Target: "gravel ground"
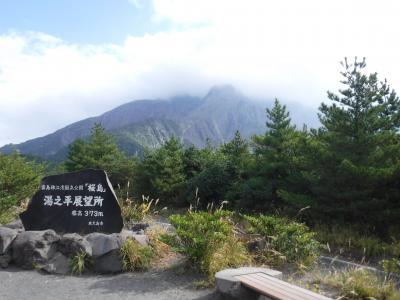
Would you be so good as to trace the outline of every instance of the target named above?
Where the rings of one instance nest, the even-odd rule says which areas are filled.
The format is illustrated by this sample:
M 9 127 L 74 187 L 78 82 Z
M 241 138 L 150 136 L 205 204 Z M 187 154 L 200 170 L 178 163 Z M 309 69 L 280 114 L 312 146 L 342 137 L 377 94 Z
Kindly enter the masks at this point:
M 202 279 L 197 275 L 192 275 L 174 270 L 167 270 L 160 272 L 128 273 L 113 275 L 69 276 L 46 275 L 35 271 L 26 271 L 14 268 L 0 269 L 0 300 L 18 300 L 22 299 L 39 300 L 55 299 L 60 300 L 66 299 L 71 300 L 89 300 L 93 299 L 97 300 L 130 299 L 166 299 L 170 300 L 187 299 L 217 300 L 219 298 L 214 289 L 196 289 L 193 283 L 197 280 Z

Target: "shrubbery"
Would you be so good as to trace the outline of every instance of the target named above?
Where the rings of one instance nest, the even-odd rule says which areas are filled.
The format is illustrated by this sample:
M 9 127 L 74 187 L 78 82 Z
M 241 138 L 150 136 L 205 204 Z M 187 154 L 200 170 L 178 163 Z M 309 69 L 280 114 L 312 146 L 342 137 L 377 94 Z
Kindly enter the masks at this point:
M 306 225 L 291 221 L 285 218 L 265 215 L 260 215 L 258 216 L 245 216 L 245 219 L 249 222 L 250 226 L 248 230 L 252 233 L 262 234 L 267 240 L 267 247 L 264 251 L 264 254 L 267 258 L 276 259 L 277 255 L 290 263 L 294 263 L 307 266 L 313 264 L 316 260 L 322 247 L 322 246 L 315 238 L 315 233 L 310 231 Z
M 15 152 L 11 155 L 2 155 L 0 152 L 0 223 L 6 223 L 12 220 L 15 216 L 17 206 L 21 205 L 21 202 L 29 198 L 35 192 L 39 185 L 42 174 L 43 174 L 44 166 L 28 160 Z
M 207 275 L 210 281 L 213 281 L 215 272 L 228 267 L 236 267 L 250 262 L 250 257 L 245 246 L 234 234 L 234 226 L 231 219 L 232 213 L 227 211 L 218 210 L 214 212 L 191 212 L 181 215 L 174 215 L 170 216 L 170 222 L 174 225 L 181 244 L 182 249 L 199 269 Z
M 240 216 L 234 216 L 233 212 L 218 210 L 214 212 L 189 212 L 183 215 L 174 215 L 170 217 L 171 222 L 176 228 L 178 240 L 169 236 L 162 239 L 185 254 L 212 280 L 215 273 L 225 268 L 251 264 L 262 256 L 264 263 L 266 257 L 269 264 L 275 264 L 279 256 L 285 256 L 285 262 L 305 266 L 313 264 L 318 256 L 322 245 L 314 239 L 315 233 L 311 232 L 304 224 L 296 223 L 284 218 L 263 215 L 257 216 L 246 216 L 244 221 Z M 268 242 L 266 248 L 257 253 L 249 253 L 247 245 L 248 237 L 255 233 L 264 236 Z M 249 224 L 243 228 L 238 226 L 246 220 Z M 240 237 L 234 232 L 242 232 Z M 235 218 L 239 224 L 234 223 Z

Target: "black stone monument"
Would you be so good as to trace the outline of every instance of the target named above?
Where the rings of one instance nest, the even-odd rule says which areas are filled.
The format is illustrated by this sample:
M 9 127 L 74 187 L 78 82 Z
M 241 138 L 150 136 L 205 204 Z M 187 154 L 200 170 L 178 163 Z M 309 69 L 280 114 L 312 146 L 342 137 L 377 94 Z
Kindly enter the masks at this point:
M 102 170 L 89 169 L 81 171 L 46 177 L 42 179 L 39 189 L 35 194 L 29 203 L 27 210 L 19 215 L 26 230 L 42 230 L 51 229 L 61 233 L 79 233 L 83 234 L 95 232 L 112 233 L 119 233 L 123 226 L 123 221 L 121 215 L 121 210 L 111 184 L 105 172 Z

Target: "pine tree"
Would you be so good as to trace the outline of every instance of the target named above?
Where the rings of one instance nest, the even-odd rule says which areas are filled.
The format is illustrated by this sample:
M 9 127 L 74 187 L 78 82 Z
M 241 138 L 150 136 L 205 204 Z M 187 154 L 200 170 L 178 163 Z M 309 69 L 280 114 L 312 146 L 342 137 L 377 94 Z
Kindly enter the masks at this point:
M 398 187 L 394 186 L 398 180 L 400 157 L 400 142 L 398 132 L 400 124 L 400 102 L 394 91 L 389 86 L 386 81 L 380 82 L 376 73 L 366 74 L 362 71 L 366 66 L 365 59 L 361 62 L 356 59 L 353 64 L 349 64 L 347 58 L 342 64 L 345 70 L 341 73 L 344 78 L 341 82 L 347 87 L 339 91 L 339 95 L 328 91 L 328 97 L 333 103 L 329 105 L 323 103 L 320 108 L 320 120 L 323 126 L 316 134 L 319 143 L 317 148 L 318 160 L 316 167 L 318 178 L 314 184 L 314 190 L 318 207 L 322 215 L 328 215 L 335 219 L 341 218 L 344 222 L 365 222 L 377 227 L 400 217 L 396 212 L 400 208 Z
M 185 200 L 182 194 L 183 192 L 186 179 L 184 166 L 183 153 L 183 146 L 177 138 L 173 137 L 161 147 L 153 151 L 146 151 L 144 157 L 143 161 L 139 164 L 136 185 L 136 193 L 140 196 L 141 194 L 148 195 L 154 198 L 159 198 L 165 203 L 180 205 L 184 204 Z
M 113 184 L 126 185 L 128 181 L 132 179 L 134 168 L 136 161 L 134 158 L 127 157 L 119 148 L 115 142 L 111 134 L 108 134 L 100 124 L 95 124 L 91 131 L 91 134 L 87 141 L 79 139 L 70 145 L 68 155 L 65 164 L 67 171 L 77 171 L 89 168 L 100 169 L 104 169 L 108 174 Z
M 291 157 L 292 153 L 291 148 L 291 140 L 295 134 L 295 126 L 292 126 L 290 116 L 285 105 L 281 105 L 276 98 L 272 109 L 267 109 L 267 123 L 266 121 L 267 130 L 265 134 L 261 136 L 253 136 L 255 159 L 252 172 L 252 177 L 245 184 L 244 188 L 247 194 L 253 199 L 249 201 L 248 196 L 245 197 L 246 204 L 250 206 L 252 201 L 257 206 L 272 209 L 282 205 L 282 200 L 278 192 L 286 186 L 286 181 L 292 171 Z
M 230 179 L 234 184 L 241 180 L 242 176 L 243 177 L 250 159 L 250 154 L 249 145 L 247 141 L 242 138 L 240 132 L 236 130 L 234 137 L 230 142 L 226 143 L 221 146 L 221 152 L 226 156 L 227 162 L 227 168 L 230 175 Z

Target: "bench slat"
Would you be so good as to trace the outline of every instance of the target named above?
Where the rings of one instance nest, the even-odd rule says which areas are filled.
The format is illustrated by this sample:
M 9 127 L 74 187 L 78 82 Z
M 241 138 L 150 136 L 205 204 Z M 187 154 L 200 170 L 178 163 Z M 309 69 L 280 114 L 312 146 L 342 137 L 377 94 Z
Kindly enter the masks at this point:
M 276 282 L 283 285 L 288 287 L 291 290 L 295 290 L 304 294 L 306 294 L 313 297 L 313 299 L 320 300 L 330 300 L 332 299 L 325 296 L 311 291 L 306 289 L 289 283 L 276 278 L 268 275 L 264 273 L 255 273 L 253 274 L 257 274 L 257 275 L 267 279 L 272 282 Z
M 288 291 L 281 289 L 278 287 L 269 285 L 264 281 L 262 281 L 258 279 L 248 275 L 244 275 L 237 277 L 241 282 L 241 283 L 250 288 L 255 290 L 261 294 L 269 296 L 271 298 L 278 300 L 282 299 L 289 300 L 300 300 L 300 299 Z
M 294 285 L 289 284 L 281 280 L 270 280 L 270 278 L 262 276 L 260 276 L 265 274 L 259 273 L 258 274 L 254 274 L 255 277 L 259 278 L 260 281 L 264 281 L 268 286 L 273 286 L 279 289 L 287 291 L 289 294 L 294 295 L 299 299 L 312 300 L 320 300 L 319 295 L 316 297 L 317 294 L 314 293 L 305 289 L 300 288 Z
M 260 293 L 278 300 L 282 299 L 287 300 L 332 300 L 332 299 L 297 286 L 290 284 L 286 282 L 263 273 L 252 273 L 243 275 L 235 276 L 241 283 L 250 288 L 255 290 Z

